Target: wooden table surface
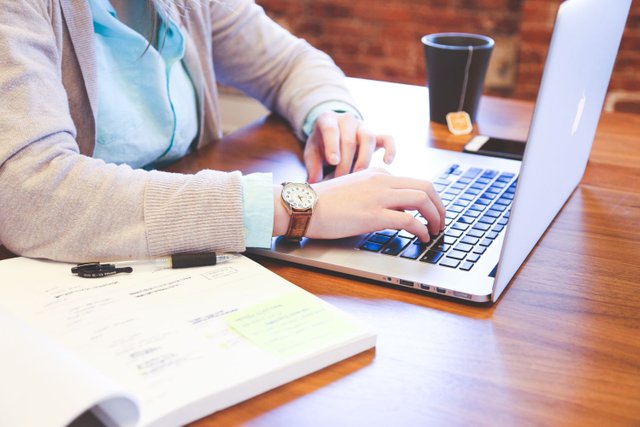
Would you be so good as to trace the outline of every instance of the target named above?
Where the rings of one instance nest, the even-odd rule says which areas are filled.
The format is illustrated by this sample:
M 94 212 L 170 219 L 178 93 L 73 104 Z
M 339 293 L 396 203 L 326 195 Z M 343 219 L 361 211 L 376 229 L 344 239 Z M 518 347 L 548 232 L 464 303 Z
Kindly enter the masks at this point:
M 369 323 L 379 334 L 376 348 L 194 423 L 198 426 L 307 426 L 540 425 L 567 426 L 640 425 L 640 115 L 604 113 L 602 117 L 584 179 L 511 282 L 507 291 L 495 306 L 483 307 L 383 287 L 356 279 L 261 259 L 261 263 L 290 281 Z M 193 172 L 203 167 L 273 172 L 277 179 L 304 179 L 300 145 L 281 121 L 271 116 L 230 135 L 221 142 L 175 165 L 172 169 Z M 351 79 L 349 83 L 365 116 L 377 131 L 393 133 L 400 148 L 422 144 L 460 151 L 468 136 L 451 136 L 442 125 L 428 123 L 427 90 L 421 87 Z M 533 106 L 528 103 L 488 97 L 482 100 L 476 133 L 525 139 Z
M 502 298 L 494 306 L 479 306 L 387 288 L 356 279 L 262 259 L 258 261 L 290 281 L 365 321 L 379 332 L 376 348 L 198 421 L 193 426 L 365 426 L 369 427 L 445 425 L 484 426 L 640 426 L 640 115 L 603 114 L 584 179 L 511 282 Z M 191 172 L 204 168 L 251 171 L 272 171 L 277 179 L 305 179 L 300 146 L 282 120 L 270 117 L 229 135 L 225 139 L 174 165 L 171 170 Z M 349 83 L 368 122 L 378 131 L 393 133 L 400 149 L 422 144 L 460 151 L 468 136 L 451 136 L 442 125 L 429 124 L 426 88 L 352 79 Z M 525 139 L 532 109 L 529 103 L 486 97 L 482 102 L 476 133 Z

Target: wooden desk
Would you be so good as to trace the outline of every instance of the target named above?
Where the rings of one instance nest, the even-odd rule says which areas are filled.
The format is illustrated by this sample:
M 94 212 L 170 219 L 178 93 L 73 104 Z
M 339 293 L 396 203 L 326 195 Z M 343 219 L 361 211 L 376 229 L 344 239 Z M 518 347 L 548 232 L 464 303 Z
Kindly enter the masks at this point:
M 368 427 L 446 425 L 520 426 L 525 425 L 571 426 L 640 425 L 640 142 L 640 115 L 603 114 L 585 178 L 512 281 L 499 303 L 487 308 L 386 288 L 354 279 L 265 260 L 259 261 L 280 275 L 367 322 L 379 332 L 377 348 L 198 421 L 195 426 L 364 426 Z M 277 179 L 305 179 L 299 144 L 281 121 L 271 117 L 225 137 L 222 141 L 174 165 L 171 169 L 190 173 L 202 168 L 273 171 Z M 394 134 L 401 149 L 408 144 L 421 144 L 459 150 L 468 138 L 451 136 L 442 125 L 429 125 L 425 88 L 351 79 L 350 84 L 370 124 Z M 499 136 L 525 138 L 532 108 L 528 103 L 486 97 L 481 104 L 478 132 Z
M 526 261 L 497 305 L 485 308 L 381 287 L 363 281 L 265 260 L 259 261 L 285 278 L 366 321 L 379 332 L 377 348 L 194 423 L 199 426 L 332 426 L 525 425 L 640 425 L 640 133 L 640 115 L 604 114 L 601 121 L 585 178 Z M 272 170 L 277 179 L 304 179 L 305 173 L 300 161 L 302 149 L 283 123 L 272 117 L 225 137 L 222 142 L 174 166 L 174 170 L 193 171 L 205 167 L 251 171 Z M 368 122 L 395 135 L 400 149 L 412 143 L 459 150 L 469 137 L 451 136 L 442 125 L 429 125 L 425 88 L 351 79 L 350 84 Z M 531 104 L 488 97 L 482 101 L 477 128 L 481 134 L 525 139 L 532 110 Z

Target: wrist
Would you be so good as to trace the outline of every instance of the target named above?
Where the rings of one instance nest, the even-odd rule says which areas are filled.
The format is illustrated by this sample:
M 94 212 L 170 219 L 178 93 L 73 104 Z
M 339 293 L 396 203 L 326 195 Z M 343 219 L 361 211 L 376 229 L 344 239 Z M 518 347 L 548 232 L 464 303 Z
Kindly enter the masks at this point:
M 273 186 L 274 196 L 273 198 L 274 202 L 274 215 L 273 232 L 273 236 L 280 236 L 285 234 L 288 228 L 289 223 L 290 219 L 290 215 L 287 209 L 283 204 L 281 199 L 281 195 L 283 187 L 281 184 L 278 184 Z

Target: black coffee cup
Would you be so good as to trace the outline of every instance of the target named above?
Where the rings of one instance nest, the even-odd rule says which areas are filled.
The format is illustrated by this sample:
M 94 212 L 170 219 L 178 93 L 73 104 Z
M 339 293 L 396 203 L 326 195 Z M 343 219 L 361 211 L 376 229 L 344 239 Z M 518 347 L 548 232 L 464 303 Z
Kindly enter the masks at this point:
M 488 36 L 466 33 L 438 33 L 423 36 L 421 40 L 424 47 L 429 91 L 430 120 L 446 124 L 446 115 L 453 112 L 464 111 L 469 114 L 472 123 L 475 121 L 479 103 L 483 90 L 484 80 L 495 41 Z

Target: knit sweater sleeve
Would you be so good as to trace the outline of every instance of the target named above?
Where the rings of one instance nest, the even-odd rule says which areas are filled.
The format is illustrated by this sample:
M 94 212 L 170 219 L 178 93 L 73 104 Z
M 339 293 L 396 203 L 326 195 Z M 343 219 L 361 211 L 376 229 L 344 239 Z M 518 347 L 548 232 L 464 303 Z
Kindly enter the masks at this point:
M 302 39 L 297 38 L 271 20 L 253 0 L 225 0 L 211 2 L 211 11 L 213 56 L 218 80 L 224 84 L 234 86 L 260 101 L 269 109 L 277 112 L 287 119 L 299 138 L 303 139 L 302 126 L 307 115 L 315 106 L 330 101 L 339 101 L 355 106 L 353 99 L 346 87 L 344 75 L 328 55 L 314 48 Z
M 45 0 L 16 0 L 4 5 L 0 14 L 0 132 L 0 241 L 10 250 L 21 255 L 67 261 L 107 260 L 156 256 L 175 252 L 208 250 L 243 251 L 244 245 L 240 173 L 227 173 L 205 170 L 193 175 L 137 170 L 124 165 L 114 165 L 80 154 L 76 138 L 76 128 L 70 116 L 69 96 L 62 82 L 62 61 L 59 16 L 52 16 L 52 2 Z

